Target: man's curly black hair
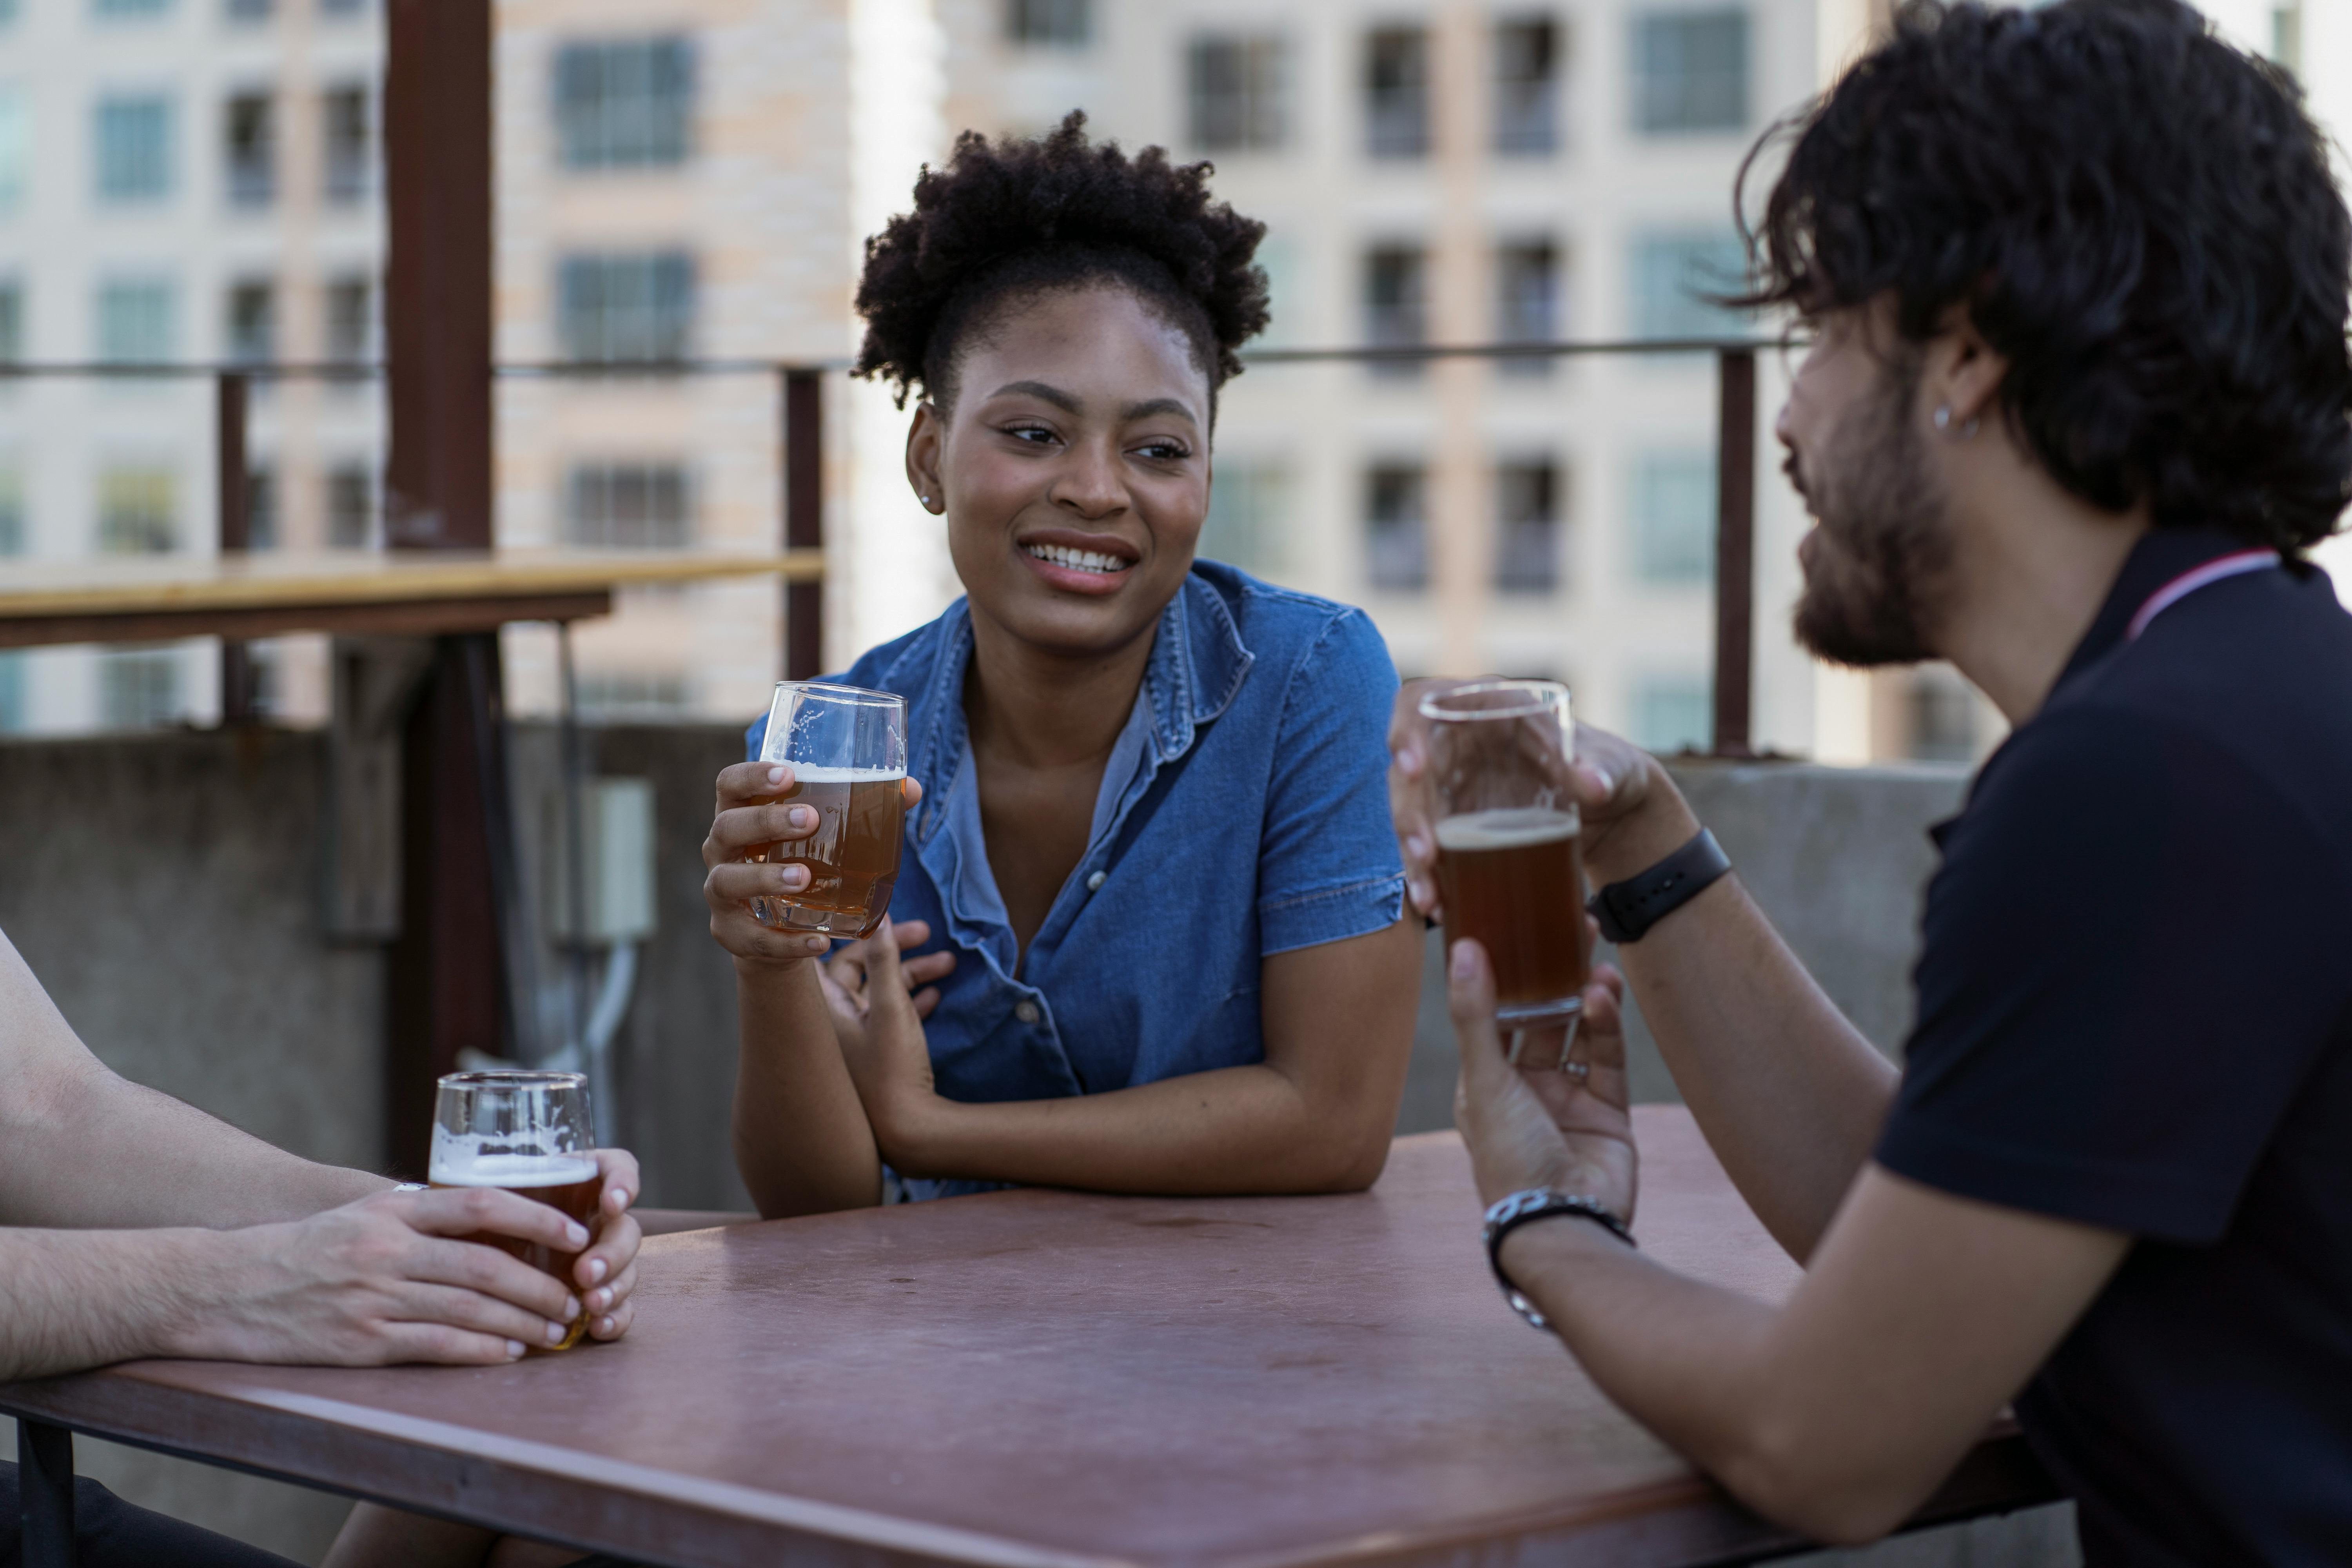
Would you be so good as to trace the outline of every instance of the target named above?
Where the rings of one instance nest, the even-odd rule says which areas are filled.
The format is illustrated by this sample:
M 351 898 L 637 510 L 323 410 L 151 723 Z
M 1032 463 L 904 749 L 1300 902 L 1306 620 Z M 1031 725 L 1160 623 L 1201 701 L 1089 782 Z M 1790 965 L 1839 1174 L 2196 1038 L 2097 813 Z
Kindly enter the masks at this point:
M 945 169 L 923 171 L 914 188 L 914 206 L 868 240 L 856 306 L 868 325 L 855 373 L 895 383 L 900 407 L 913 385 L 943 409 L 954 400 L 957 352 L 971 330 L 1006 297 L 1110 281 L 1126 286 L 1190 339 L 1194 361 L 1215 390 L 1242 369 L 1235 350 L 1268 322 L 1267 278 L 1251 260 L 1266 227 L 1211 199 L 1207 163 L 1178 166 L 1157 146 L 1129 158 L 1115 142 L 1089 144 L 1083 113 L 1073 111 L 1054 132 L 1036 140 L 961 135 Z
M 1746 303 L 1786 305 L 1811 316 L 1893 294 L 1903 336 L 1922 342 L 1964 301 L 1979 331 L 2011 364 L 2000 394 L 2005 417 L 2059 484 L 2104 509 L 2122 510 L 2145 499 L 2160 527 L 2210 523 L 2293 555 L 2333 531 L 2352 479 L 2352 371 L 2346 338 L 2352 225 L 2294 79 L 2217 40 L 2201 16 L 2177 0 L 2069 0 L 2037 11 L 1915 0 L 1898 12 L 1891 40 L 1862 60 L 1801 120 L 1775 132 L 1795 142 L 1750 241 L 1761 281 Z

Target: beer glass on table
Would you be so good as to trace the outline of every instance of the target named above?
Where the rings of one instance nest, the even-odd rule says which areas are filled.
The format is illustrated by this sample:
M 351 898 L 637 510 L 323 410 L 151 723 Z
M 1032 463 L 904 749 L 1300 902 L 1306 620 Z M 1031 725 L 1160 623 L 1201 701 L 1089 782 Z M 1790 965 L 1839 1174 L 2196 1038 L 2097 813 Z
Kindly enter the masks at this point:
M 1580 822 L 1569 775 L 1574 754 L 1569 691 L 1556 681 L 1490 679 L 1433 694 L 1419 704 L 1429 730 L 1439 889 L 1447 946 L 1466 937 L 1481 943 L 1495 973 L 1498 1026 L 1512 1032 L 1511 1058 L 1517 1065 L 1528 1032 L 1563 1028 L 1559 1064 L 1564 1067 L 1591 964 L 1580 851 Z
M 502 1189 L 552 1206 L 587 1229 L 592 1245 L 600 1226 L 601 1173 L 594 1153 L 586 1079 L 581 1073 L 526 1070 L 457 1072 L 439 1078 L 428 1181 L 436 1188 L 488 1187 Z M 577 1290 L 572 1272 L 580 1252 L 566 1252 L 509 1237 L 478 1231 L 459 1238 L 499 1247 Z M 567 1350 L 581 1340 L 590 1317 L 583 1307 L 551 1350 Z
M 814 682 L 783 682 L 777 685 L 760 759 L 792 765 L 794 783 L 772 801 L 810 805 L 818 812 L 818 826 L 810 837 L 758 847 L 745 856 L 751 862 L 803 865 L 811 875 L 809 886 L 788 898 L 763 896 L 750 900 L 752 916 L 772 929 L 860 939 L 877 931 L 889 909 L 900 858 L 906 770 L 906 710 L 904 699 L 894 693 Z

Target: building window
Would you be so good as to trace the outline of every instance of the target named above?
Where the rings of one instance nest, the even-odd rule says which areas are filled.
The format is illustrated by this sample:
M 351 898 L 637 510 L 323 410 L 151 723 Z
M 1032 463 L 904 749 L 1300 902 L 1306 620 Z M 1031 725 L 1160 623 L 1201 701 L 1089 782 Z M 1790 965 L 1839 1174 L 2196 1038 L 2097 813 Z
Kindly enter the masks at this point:
M 252 551 L 276 550 L 280 544 L 280 512 L 277 475 L 274 469 L 266 466 L 249 467 L 247 478 L 247 548 Z
M 224 13 L 230 23 L 248 26 L 260 24 L 269 19 L 275 10 L 274 0 L 224 0 Z
M 1506 464 L 1496 471 L 1497 532 L 1495 579 L 1496 588 L 1506 593 L 1550 594 L 1559 584 L 1559 474 L 1555 465 L 1548 461 Z
M 368 0 L 318 0 L 318 9 L 321 15 L 335 17 L 352 17 L 362 14 L 368 9 Z
M 1072 47 L 1086 46 L 1091 39 L 1090 0 L 1005 0 L 1004 32 L 1007 40 L 1017 45 Z
M 2284 4 L 2273 5 L 2271 13 L 2271 59 L 2290 73 L 2300 75 L 2303 68 L 2303 7 L 2301 0 L 2289 0 Z
M 1633 689 L 1632 739 L 1644 749 L 1660 753 L 1702 749 L 1711 742 L 1713 720 L 1710 680 L 1706 677 L 1683 674 L 1652 674 L 1637 678 Z
M 327 523 L 329 546 L 337 549 L 364 549 L 373 546 L 376 531 L 376 494 L 373 473 L 368 466 L 356 462 L 339 465 L 330 471 L 327 480 Z
M 1367 578 L 1373 589 L 1412 592 L 1428 586 L 1428 558 L 1425 472 L 1420 466 L 1375 466 L 1367 476 L 1365 513 Z
M 1977 751 L 1977 704 L 1963 679 L 1947 667 L 1927 667 L 1913 672 L 1908 687 L 1909 754 L 1914 761 L 1964 763 L 1973 761 Z
M 97 357 L 103 363 L 121 364 L 152 364 L 170 362 L 177 353 L 176 291 L 168 280 L 128 278 L 100 283 L 97 301 L 98 331 Z
M 321 97 L 323 144 L 323 195 L 330 203 L 352 204 L 366 198 L 373 185 L 373 142 L 369 93 L 364 85 L 350 84 L 328 89 Z
M 1746 252 L 1739 240 L 1730 234 L 1708 233 L 1640 235 L 1633 244 L 1630 270 L 1633 291 L 1630 312 L 1633 335 L 1644 339 L 1708 339 L 1739 335 L 1747 326 L 1745 315 L 1716 304 L 1709 296 L 1739 289 L 1745 274 Z
M 1549 239 L 1504 244 L 1496 252 L 1496 303 L 1497 340 L 1506 343 L 1547 343 L 1559 340 L 1559 254 Z M 1498 368 L 1506 374 L 1542 376 L 1549 372 L 1552 363 L 1548 356 L 1499 360 Z
M 561 335 L 565 353 L 572 359 L 593 362 L 680 361 L 691 353 L 695 279 L 692 258 L 681 252 L 573 256 L 561 262 L 559 284 Z
M 574 467 L 570 476 L 565 531 L 567 542 L 579 546 L 606 548 L 680 548 L 691 542 L 689 486 L 684 468 L 677 464 L 595 464 Z
M 1492 137 L 1494 152 L 1506 156 L 1542 156 L 1553 153 L 1559 147 L 1559 97 L 1561 70 L 1560 29 L 1550 17 L 1510 19 L 1497 24 L 1493 34 L 1494 84 Z
M 106 469 L 99 479 L 99 548 L 103 552 L 112 554 L 164 553 L 177 546 L 175 482 L 170 470 L 149 467 L 129 467 Z
M 26 351 L 25 330 L 24 287 L 14 279 L 0 279 L 0 363 L 12 363 L 23 360 Z
M 1285 565 L 1285 524 L 1289 489 L 1289 470 L 1279 462 L 1221 458 L 1214 473 L 1209 506 L 1196 552 L 1259 575 L 1278 574 Z
M 224 142 L 227 200 L 236 206 L 257 207 L 268 205 L 275 198 L 275 105 L 270 96 L 261 91 L 234 95 L 225 104 Z
M 366 274 L 347 274 L 331 279 L 324 289 L 326 358 L 337 363 L 364 363 L 373 357 L 374 349 L 374 300 L 372 281 Z
M 12 732 L 23 730 L 27 722 L 24 672 L 26 655 L 19 650 L 0 652 L 0 732 Z M 5 0 L 0 0 L 0 20 L 5 20 Z
M 682 673 L 632 671 L 583 671 L 576 680 L 577 709 L 582 717 L 605 722 L 630 720 L 672 721 L 690 710 L 688 680 Z
M 276 357 L 276 291 L 270 281 L 248 280 L 234 284 L 227 293 L 225 323 L 226 357 L 239 364 L 270 364 Z
M 1427 268 L 1426 253 L 1417 247 L 1391 246 L 1375 247 L 1366 254 L 1363 279 L 1364 329 L 1367 346 L 1377 348 L 1420 347 L 1426 342 Z M 1386 375 L 1414 375 L 1422 369 L 1418 360 L 1372 361 L 1373 374 Z
M 144 203 L 168 198 L 173 185 L 173 116 L 170 100 L 158 94 L 111 95 L 100 100 L 95 111 L 96 176 L 98 199 L 107 203 Z
M 0 467 L 0 557 L 13 557 L 24 554 L 26 541 L 21 474 L 14 467 Z
M 12 215 L 23 203 L 29 167 L 29 118 L 23 95 L 14 85 L 0 84 L 0 219 Z
M 1279 36 L 1213 35 L 1195 38 L 1189 48 L 1188 93 L 1191 139 L 1195 146 L 1206 152 L 1266 151 L 1280 147 L 1286 140 L 1286 45 Z
M 150 729 L 172 724 L 184 716 L 179 658 L 171 649 L 111 649 L 101 655 L 100 664 L 100 719 L 106 728 L 119 730 Z
M 1418 159 L 1428 153 L 1430 118 L 1428 39 L 1425 29 L 1414 27 L 1377 29 L 1367 36 L 1364 80 L 1368 153 L 1376 159 Z
M 98 17 L 110 20 L 125 19 L 134 20 L 161 16 L 170 9 L 170 0 L 92 0 L 92 10 Z
M 1638 459 L 1633 477 L 1633 560 L 1636 578 L 1646 584 L 1670 585 L 1703 584 L 1711 578 L 1717 509 L 1716 466 L 1712 453 L 1654 453 Z
M 1659 12 L 1634 17 L 1633 24 L 1633 96 L 1636 130 L 1649 133 L 1738 132 L 1748 125 L 1749 21 L 1745 8 Z
M 691 43 L 682 37 L 573 43 L 561 47 L 555 63 L 556 116 L 564 166 L 577 171 L 673 165 L 682 163 L 691 152 L 695 91 L 694 58 Z

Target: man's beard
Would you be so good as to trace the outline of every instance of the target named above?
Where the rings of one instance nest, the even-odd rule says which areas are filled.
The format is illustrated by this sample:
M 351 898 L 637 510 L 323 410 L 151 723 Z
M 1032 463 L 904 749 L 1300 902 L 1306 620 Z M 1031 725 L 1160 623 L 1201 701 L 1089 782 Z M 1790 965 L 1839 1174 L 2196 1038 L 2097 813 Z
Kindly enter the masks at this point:
M 1908 353 L 1887 368 L 1880 395 L 1870 405 L 1853 414 L 1824 443 L 1817 470 L 1806 477 L 1821 534 L 1805 560 L 1805 589 L 1794 612 L 1794 633 L 1800 644 L 1826 661 L 1858 668 L 1912 663 L 1936 658 L 1927 632 L 1953 552 L 1945 501 L 1931 475 L 1924 442 L 1910 416 L 1920 374 L 1919 356 Z

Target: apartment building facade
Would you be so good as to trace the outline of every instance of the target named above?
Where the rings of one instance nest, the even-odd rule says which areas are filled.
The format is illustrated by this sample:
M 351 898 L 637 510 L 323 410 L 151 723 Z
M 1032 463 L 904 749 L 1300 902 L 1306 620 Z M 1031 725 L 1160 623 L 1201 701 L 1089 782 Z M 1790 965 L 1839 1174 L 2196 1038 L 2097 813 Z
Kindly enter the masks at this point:
M 1082 107 L 1098 134 L 1216 162 L 1219 194 L 1267 222 L 1276 348 L 1769 335 L 1708 301 L 1738 275 L 1731 183 L 1753 139 L 1817 89 L 1884 15 L 1876 0 L 1311 0 L 1277 9 L 1213 0 L 502 0 L 498 10 L 498 355 L 533 373 L 499 383 L 499 537 L 507 544 L 742 548 L 777 539 L 780 392 L 763 361 L 840 362 L 857 336 L 848 308 L 860 247 L 961 128 L 1034 133 Z M 1716 383 L 1706 355 L 1256 365 L 1226 395 L 1205 552 L 1370 610 L 1406 673 L 1502 669 L 1568 679 L 1584 714 L 1664 750 L 1704 740 L 1710 698 Z M 66 361 L 364 361 L 374 357 L 383 237 L 374 138 L 383 24 L 369 0 L 0 0 L 0 357 Z M 209 548 L 215 531 L 208 387 L 199 383 L 68 381 L 0 384 L 0 555 Z M 1787 639 L 1801 513 L 1769 471 L 1759 488 L 1757 734 L 1761 744 L 1844 760 L 1975 755 L 1998 726 L 1948 670 L 1862 678 L 1820 669 Z M 827 382 L 827 656 L 835 663 L 932 615 L 957 591 L 937 522 L 916 507 L 899 470 L 905 418 L 880 391 Z M 575 637 L 583 706 L 604 716 L 722 716 L 755 710 L 779 662 L 780 594 L 754 581 L 634 594 Z M 364 545 L 374 540 L 383 429 L 373 384 L 290 381 L 257 395 L 253 441 L 257 546 Z M 218 703 L 209 644 L 0 658 L 0 727 L 73 730 L 206 717 Z M 2332 12 L 2215 0 L 2216 17 L 2250 46 L 2304 59 L 2352 58 Z M 291 637 L 268 650 L 268 703 L 297 721 L 324 711 L 324 649 Z M 507 636 L 509 699 L 520 712 L 551 710 L 559 697 L 553 632 L 520 626 Z M 740 362 L 738 372 L 686 377 L 644 373 L 675 360 Z M 1768 353 L 1759 393 L 1767 422 L 1786 368 Z M 2315 107 L 2334 119 L 2333 79 L 2317 72 Z

